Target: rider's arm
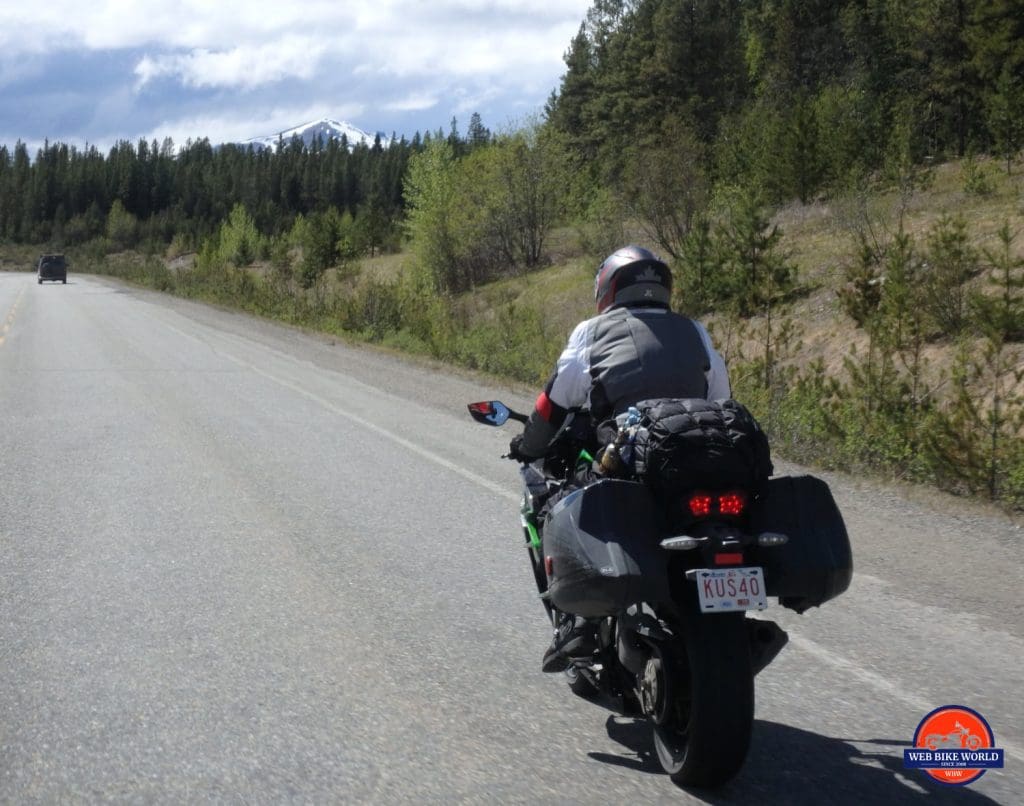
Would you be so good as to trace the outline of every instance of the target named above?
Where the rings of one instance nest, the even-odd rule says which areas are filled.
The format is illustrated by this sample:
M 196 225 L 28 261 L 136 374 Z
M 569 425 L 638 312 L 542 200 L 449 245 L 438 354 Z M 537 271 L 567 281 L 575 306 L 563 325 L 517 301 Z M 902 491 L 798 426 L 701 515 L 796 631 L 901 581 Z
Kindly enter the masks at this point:
M 524 432 L 520 450 L 524 455 L 538 458 L 545 455 L 549 445 L 563 424 L 570 409 L 582 407 L 587 403 L 591 385 L 589 362 L 589 320 L 577 325 L 570 337 L 567 345 L 558 360 L 555 371 L 539 396 Z

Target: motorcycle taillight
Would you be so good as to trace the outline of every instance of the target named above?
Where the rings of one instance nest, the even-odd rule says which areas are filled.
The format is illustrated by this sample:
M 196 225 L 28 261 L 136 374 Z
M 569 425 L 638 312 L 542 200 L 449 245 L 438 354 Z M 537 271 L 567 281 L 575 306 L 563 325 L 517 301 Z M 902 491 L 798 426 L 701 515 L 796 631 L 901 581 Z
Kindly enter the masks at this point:
M 747 500 L 746 494 L 741 491 L 736 491 L 719 495 L 718 500 L 718 506 L 719 512 L 723 515 L 734 516 L 738 516 L 742 515 L 746 508 Z
M 723 493 L 696 492 L 691 494 L 686 503 L 690 514 L 695 518 L 702 518 L 717 515 L 736 517 L 742 516 L 746 509 L 748 499 L 746 493 L 740 490 Z
M 701 492 L 692 494 L 688 501 L 688 506 L 691 514 L 695 517 L 706 517 L 711 514 L 712 509 L 713 499 L 711 494 Z

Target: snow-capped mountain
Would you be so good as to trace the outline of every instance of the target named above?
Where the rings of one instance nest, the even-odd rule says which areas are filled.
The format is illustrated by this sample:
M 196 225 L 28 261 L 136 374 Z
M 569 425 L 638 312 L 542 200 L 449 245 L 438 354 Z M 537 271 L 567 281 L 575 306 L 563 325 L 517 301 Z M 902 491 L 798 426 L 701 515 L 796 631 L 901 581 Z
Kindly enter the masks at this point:
M 275 148 L 279 139 L 287 143 L 296 135 L 309 147 L 318 136 L 326 143 L 329 139 L 340 139 L 344 134 L 350 147 L 362 143 L 372 145 L 376 136 L 346 122 L 325 118 L 320 120 L 307 123 L 276 134 L 254 138 L 244 141 L 241 145 L 252 145 L 257 148 Z M 381 141 L 384 146 L 389 145 L 390 139 L 381 134 Z

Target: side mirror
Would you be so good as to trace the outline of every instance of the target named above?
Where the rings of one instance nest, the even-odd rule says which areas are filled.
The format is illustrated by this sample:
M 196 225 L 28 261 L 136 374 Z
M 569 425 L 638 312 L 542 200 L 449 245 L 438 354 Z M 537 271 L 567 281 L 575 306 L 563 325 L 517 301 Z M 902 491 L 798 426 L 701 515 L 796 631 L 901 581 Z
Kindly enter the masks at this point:
M 510 409 L 505 405 L 499 401 L 486 401 L 468 404 L 468 409 L 470 414 L 476 422 L 486 425 L 495 426 L 502 426 L 510 419 L 511 413 Z

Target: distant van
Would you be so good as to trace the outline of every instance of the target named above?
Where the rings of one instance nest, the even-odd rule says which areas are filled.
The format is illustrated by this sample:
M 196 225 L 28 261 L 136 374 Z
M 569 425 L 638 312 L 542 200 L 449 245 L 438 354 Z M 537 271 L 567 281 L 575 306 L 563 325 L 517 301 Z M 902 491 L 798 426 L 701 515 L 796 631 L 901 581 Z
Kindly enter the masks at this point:
M 44 280 L 53 281 L 60 281 L 65 284 L 67 283 L 67 263 L 64 254 L 47 254 L 41 256 L 38 263 L 37 272 L 37 283 L 42 284 Z

